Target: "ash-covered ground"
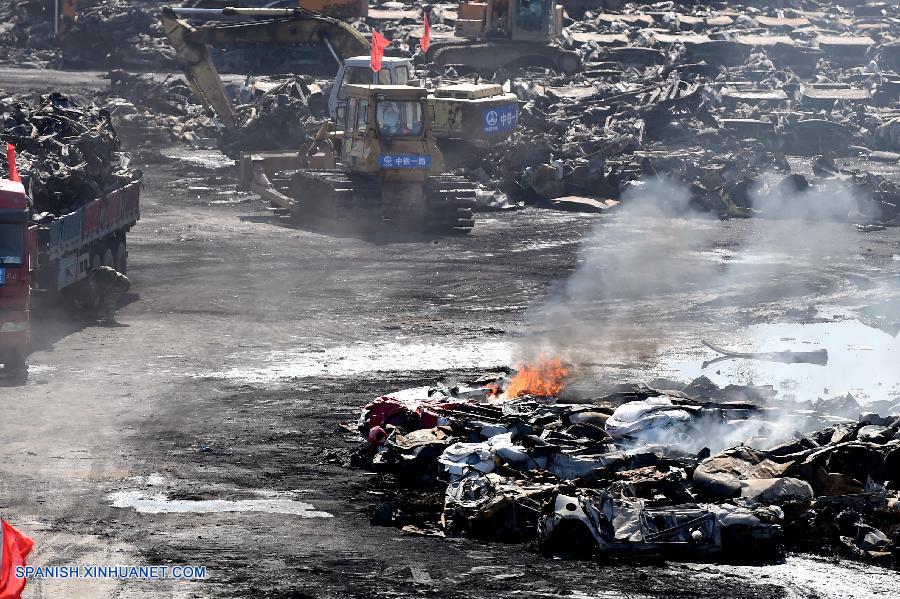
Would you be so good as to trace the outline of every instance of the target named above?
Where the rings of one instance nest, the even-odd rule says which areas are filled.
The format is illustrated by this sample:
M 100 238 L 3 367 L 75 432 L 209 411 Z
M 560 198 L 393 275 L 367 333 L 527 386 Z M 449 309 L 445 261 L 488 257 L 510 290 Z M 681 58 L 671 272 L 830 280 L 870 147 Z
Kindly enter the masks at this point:
M 549 560 L 516 545 L 416 537 L 368 524 L 371 512 L 381 501 L 365 472 L 344 468 L 341 453 L 355 447 L 336 423 L 355 419 L 364 403 L 391 389 L 469 377 L 510 364 L 522 343 L 529 307 L 542 304 L 579 267 L 579 248 L 617 242 L 600 217 L 534 209 L 481 217 L 472 237 L 391 243 L 329 236 L 284 226 L 251 197 L 235 192 L 229 166 L 215 151 L 182 152 L 173 166 L 147 166 L 143 219 L 132 238 L 132 293 L 119 316 L 125 328 L 80 328 L 64 318 L 38 322 L 28 385 L 7 389 L 9 439 L 3 463 L 3 514 L 38 540 L 34 563 L 205 563 L 209 578 L 201 582 L 34 581 L 30 596 L 208 596 L 335 597 L 415 595 L 541 597 L 563 596 L 854 597 L 891 596 L 898 575 L 878 567 L 818 557 L 788 556 L 786 563 L 761 567 L 621 562 L 610 564 Z M 772 224 L 762 220 L 682 222 L 685 231 L 705 230 L 704 243 L 668 257 L 676 263 L 724 268 L 746 254 L 747 269 L 758 271 L 761 260 L 779 271 L 745 286 L 737 276 L 724 289 L 696 289 L 682 302 L 652 293 L 634 305 L 635 315 L 657 323 L 666 333 L 659 346 L 597 357 L 615 381 L 642 381 L 684 360 L 694 366 L 712 355 L 699 344 L 701 337 L 749 345 L 745 326 L 809 321 L 807 306 L 851 316 L 862 305 L 887 300 L 898 243 L 891 231 L 864 233 L 848 227 L 844 251 L 823 261 L 796 260 L 794 256 L 755 258 L 741 251 Z M 191 511 L 194 500 L 283 500 L 248 511 Z M 619 301 L 615 292 L 587 307 L 600 312 Z M 151 500 L 157 496 L 185 503 L 185 512 Z M 634 235 L 654 235 L 650 222 L 633 230 Z M 821 225 L 806 223 L 796 229 L 812 235 Z

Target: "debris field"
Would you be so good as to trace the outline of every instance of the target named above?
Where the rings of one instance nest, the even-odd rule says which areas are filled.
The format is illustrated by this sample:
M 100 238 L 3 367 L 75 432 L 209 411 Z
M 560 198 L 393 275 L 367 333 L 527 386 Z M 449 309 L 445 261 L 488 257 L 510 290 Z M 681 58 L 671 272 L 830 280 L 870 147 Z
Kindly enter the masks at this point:
M 416 49 L 421 30 L 414 5 L 386 4 L 355 25 L 363 32 L 377 27 L 396 42 L 388 52 L 411 53 L 433 83 L 486 80 L 503 84 L 519 98 L 518 130 L 509 142 L 469 153 L 456 168 L 481 186 L 485 205 L 513 206 L 526 202 L 584 211 L 603 211 L 614 205 L 626 190 L 648 176 L 672 176 L 690 187 L 696 209 L 729 218 L 763 215 L 787 193 L 828 196 L 835 186 L 849 188 L 858 200 L 852 211 L 836 206 L 834 218 L 872 226 L 891 224 L 898 218 L 898 183 L 883 171 L 900 160 L 898 7 L 887 3 L 828 4 L 799 1 L 775 10 L 760 4 L 629 3 L 617 12 L 604 12 L 600 2 L 570 7 L 561 45 L 578 53 L 585 65 L 580 73 L 565 76 L 541 66 L 523 66 L 482 73 L 468 67 L 435 68 Z M 148 144 L 185 143 L 195 147 L 220 147 L 230 155 L 241 149 L 282 149 L 301 146 L 325 120 L 322 91 L 327 95 L 330 79 L 297 78 L 229 86 L 246 122 L 237 132 L 225 131 L 178 79 L 131 75 L 118 70 L 110 74 L 112 112 Z M 157 31 L 151 8 L 124 2 L 103 4 L 103 11 L 114 11 L 133 26 L 143 20 L 124 17 L 136 10 L 147 17 L 147 31 L 138 38 L 104 20 L 104 27 L 122 37 L 116 43 L 150 52 L 145 37 Z M 430 11 L 436 43 L 453 32 L 455 6 L 438 4 Z M 247 62 L 229 58 L 220 67 L 245 76 L 260 72 Z M 137 70 L 133 65 L 95 62 L 92 67 Z M 74 53 L 100 57 L 104 52 L 84 49 Z M 276 51 L 278 46 L 261 46 L 259 52 Z M 147 60 L 158 70 L 167 63 Z M 105 36 L 89 35 L 99 45 Z

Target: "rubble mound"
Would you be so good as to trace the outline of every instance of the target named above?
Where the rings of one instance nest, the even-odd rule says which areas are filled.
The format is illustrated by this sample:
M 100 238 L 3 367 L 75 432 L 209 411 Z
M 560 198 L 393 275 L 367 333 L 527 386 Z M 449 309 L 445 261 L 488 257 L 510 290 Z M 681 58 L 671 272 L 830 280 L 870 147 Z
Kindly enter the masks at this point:
M 175 69 L 174 52 L 165 41 L 158 15 L 161 3 L 151 0 L 79 0 L 77 4 L 77 19 L 72 23 L 59 22 L 59 37 L 54 37 L 53 18 L 54 3 L 43 0 L 17 0 L 0 4 L 0 61 L 18 66 L 76 68 L 103 68 L 122 67 L 134 69 Z
M 21 0 L 21 1 L 0 3 L 0 60 L 25 66 L 30 59 L 46 60 L 54 56 L 52 30 L 46 11 L 47 3 L 42 0 Z
M 78 7 L 78 17 L 69 29 L 60 35 L 59 44 L 62 53 L 53 65 L 67 68 L 93 68 L 176 69 L 175 52 L 166 43 L 158 15 L 160 4 L 152 2 L 136 2 L 132 0 L 105 0 L 101 2 L 86 2 L 81 0 Z
M 109 72 L 106 76 L 110 81 L 110 90 L 101 101 L 109 112 L 124 144 L 129 148 L 146 146 L 154 149 L 174 143 L 184 143 L 193 147 L 215 147 L 215 141 L 221 126 L 198 102 L 186 81 L 180 77 L 168 76 L 161 78 L 130 73 L 118 69 Z
M 235 109 L 241 118 L 241 125 L 223 130 L 219 139 L 219 148 L 231 158 L 237 158 L 242 150 L 295 150 L 305 147 L 310 141 L 309 133 L 319 127 L 324 120 L 324 103 L 320 90 L 310 87 L 302 77 L 292 76 L 266 90 L 250 87 L 247 91 L 246 102 Z

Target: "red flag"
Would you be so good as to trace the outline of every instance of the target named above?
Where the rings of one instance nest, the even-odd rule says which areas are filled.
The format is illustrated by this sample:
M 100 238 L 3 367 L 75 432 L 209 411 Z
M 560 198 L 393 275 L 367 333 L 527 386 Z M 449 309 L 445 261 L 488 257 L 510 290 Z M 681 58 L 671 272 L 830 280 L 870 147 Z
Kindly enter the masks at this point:
M 18 182 L 22 182 L 17 171 L 16 162 L 16 155 L 15 148 L 12 143 L 7 143 L 7 158 L 9 173 L 9 180 Z
M 373 29 L 372 36 L 371 61 L 371 67 L 373 71 L 377 73 L 381 70 L 382 60 L 385 48 L 391 43 L 379 32 Z
M 2 521 L 2 544 L 0 548 L 2 552 L 2 563 L 0 563 L 0 599 L 20 599 L 27 579 L 16 577 L 16 567 L 25 565 L 25 558 L 33 549 L 34 541 L 14 528 L 5 521 Z
M 424 20 L 424 31 L 420 41 L 420 46 L 423 53 L 427 52 L 430 42 L 430 25 L 427 12 L 423 14 Z

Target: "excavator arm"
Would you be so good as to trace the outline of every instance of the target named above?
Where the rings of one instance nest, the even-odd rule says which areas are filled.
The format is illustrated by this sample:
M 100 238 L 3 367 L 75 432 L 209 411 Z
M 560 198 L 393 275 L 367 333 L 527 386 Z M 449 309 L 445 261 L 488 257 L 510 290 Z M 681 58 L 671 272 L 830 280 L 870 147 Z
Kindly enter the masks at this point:
M 174 9 L 167 7 L 162 10 L 162 23 L 169 42 L 175 50 L 177 59 L 194 93 L 215 112 L 227 127 L 238 125 L 238 117 L 228 97 L 210 54 L 208 46 L 222 46 L 241 43 L 272 43 L 298 45 L 326 45 L 337 60 L 370 53 L 370 45 L 367 39 L 352 27 L 341 20 L 304 9 L 262 9 L 240 8 L 208 9 Z M 182 17 L 190 14 L 214 16 L 242 16 L 265 19 L 237 23 L 217 22 L 194 26 Z

